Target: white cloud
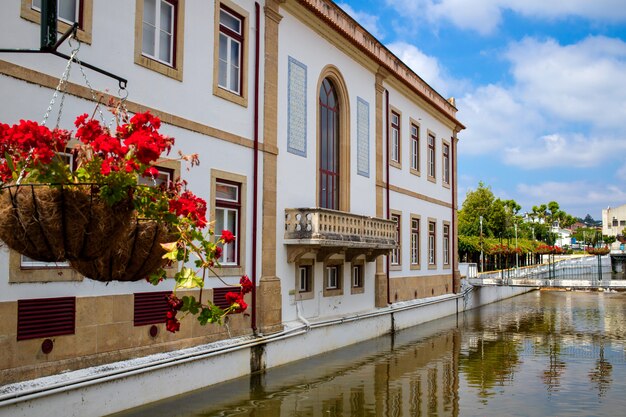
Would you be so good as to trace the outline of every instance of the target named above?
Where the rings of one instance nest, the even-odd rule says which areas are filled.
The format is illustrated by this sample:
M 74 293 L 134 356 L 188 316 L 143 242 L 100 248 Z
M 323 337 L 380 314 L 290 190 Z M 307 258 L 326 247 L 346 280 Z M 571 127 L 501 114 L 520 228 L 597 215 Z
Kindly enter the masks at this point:
M 512 45 L 505 56 L 512 63 L 512 74 L 520 94 L 528 103 L 541 108 L 564 120 L 578 123 L 587 122 L 598 128 L 620 128 L 626 118 L 626 43 L 620 40 L 603 37 L 589 37 L 576 44 L 563 46 L 550 39 L 544 41 L 528 38 Z
M 446 21 L 460 28 L 475 31 L 482 34 L 489 34 L 495 31 L 502 21 L 503 12 L 510 11 L 528 17 L 552 20 L 569 17 L 578 17 L 601 22 L 621 22 L 626 20 L 626 8 L 621 0 L 578 0 L 556 1 L 533 0 L 392 0 L 386 0 L 387 4 L 393 7 L 404 15 L 413 16 L 418 20 L 424 20 L 442 26 Z
M 504 158 L 505 163 L 527 169 L 533 169 L 551 167 L 587 168 L 596 166 L 607 159 L 613 159 L 616 154 L 626 153 L 626 138 L 591 138 L 578 134 L 570 135 L 550 134 L 533 141 L 531 145 L 510 147 L 505 149 Z
M 502 87 L 490 84 L 479 88 L 472 92 L 467 94 L 456 102 L 459 109 L 458 118 L 467 125 L 467 130 L 460 133 L 460 152 L 471 155 L 499 153 L 508 146 L 530 142 L 538 127 L 542 125 L 541 117 L 532 110 L 527 109 L 524 102 L 515 97 L 512 92 Z
M 505 54 L 510 63 L 513 80 L 510 86 L 489 85 L 480 87 L 458 99 L 459 118 L 469 128 L 461 134 L 460 149 L 468 154 L 502 153 L 503 163 L 531 169 L 560 166 L 593 167 L 614 159 L 616 154 L 626 151 L 626 137 L 622 126 L 626 116 L 626 43 L 620 40 L 603 37 L 590 37 L 576 44 L 563 46 L 550 39 L 542 41 L 529 38 L 510 45 Z
M 365 12 L 357 11 L 348 4 L 346 3 L 338 3 L 337 5 L 361 25 L 375 37 L 380 40 L 384 38 L 384 32 L 381 27 L 379 23 L 379 17 L 375 15 L 369 14 Z
M 403 42 L 395 42 L 385 46 L 393 53 L 418 75 L 432 87 L 444 96 L 450 86 L 449 85 L 452 80 L 447 80 L 442 67 L 437 59 L 425 54 L 413 45 Z
M 525 201 L 517 201 L 527 210 L 532 205 L 550 201 L 557 201 L 564 210 L 571 214 L 583 216 L 587 213 L 590 207 L 596 206 L 603 207 L 607 205 L 621 205 L 626 199 L 626 188 L 604 183 L 598 183 L 587 181 L 559 182 L 549 181 L 544 183 L 532 184 L 528 184 L 522 183 L 517 185 L 517 192 L 524 197 Z M 594 218 L 599 218 L 601 213 L 591 213 Z

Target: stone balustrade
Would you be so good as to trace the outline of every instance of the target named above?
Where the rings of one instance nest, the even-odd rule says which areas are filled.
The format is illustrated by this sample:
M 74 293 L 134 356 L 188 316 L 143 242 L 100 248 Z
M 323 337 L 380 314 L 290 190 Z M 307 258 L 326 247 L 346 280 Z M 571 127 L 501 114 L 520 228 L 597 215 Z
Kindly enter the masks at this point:
M 318 253 L 318 257 L 339 253 L 343 253 L 350 258 L 361 255 L 366 255 L 366 260 L 371 261 L 381 254 L 385 254 L 396 247 L 396 223 L 391 220 L 360 215 L 322 208 L 290 208 L 285 210 L 285 242 L 290 253 L 289 261 L 293 262 L 303 254 L 312 251 Z

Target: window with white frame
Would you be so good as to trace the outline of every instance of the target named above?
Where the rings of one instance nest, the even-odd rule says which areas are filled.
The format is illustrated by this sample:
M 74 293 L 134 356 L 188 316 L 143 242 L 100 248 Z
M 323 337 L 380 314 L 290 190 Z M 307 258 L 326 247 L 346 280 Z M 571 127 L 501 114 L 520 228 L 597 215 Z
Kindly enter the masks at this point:
M 400 163 L 400 115 L 392 110 L 391 115 L 391 131 L 390 158 L 392 162 Z
M 391 214 L 391 218 L 396 224 L 396 237 L 397 247 L 392 250 L 390 256 L 390 265 L 397 266 L 401 264 L 400 253 L 401 255 L 401 233 L 400 229 L 401 223 L 401 216 L 398 214 Z
M 411 124 L 411 169 L 419 172 L 420 167 L 419 160 L 420 156 L 419 149 L 419 126 L 415 124 Z
M 143 0 L 142 37 L 142 54 L 147 57 L 172 67 L 175 65 L 174 58 L 176 10 L 177 1 L 172 0 Z
M 415 266 L 420 264 L 420 219 L 415 217 L 411 218 L 411 265 Z
M 432 178 L 435 178 L 435 136 L 429 133 L 428 138 L 428 176 Z
M 218 179 L 215 184 L 215 229 L 216 237 L 219 238 L 222 230 L 229 230 L 235 237 L 235 241 L 222 246 L 223 252 L 220 261 L 221 265 L 226 266 L 232 266 L 239 265 L 239 230 L 241 210 L 241 184 L 229 181 Z
M 222 4 L 220 8 L 219 25 L 219 53 L 218 86 L 238 95 L 241 95 L 241 90 L 243 59 L 244 27 L 244 17 Z
M 297 290 L 301 293 L 306 292 L 310 292 L 312 287 L 311 283 L 311 279 L 312 275 L 311 273 L 312 265 L 300 265 L 298 268 L 298 286 Z
M 57 16 L 60 21 L 70 24 L 70 25 L 77 22 L 80 24 L 80 18 L 81 0 L 57 0 Z M 42 0 L 32 0 L 32 9 L 41 12 Z
M 332 265 L 326 267 L 326 289 L 340 289 L 340 272 L 339 265 Z
M 352 287 L 356 288 L 360 288 L 363 287 L 363 266 L 364 265 L 361 264 L 357 265 L 353 265 L 352 268 Z
M 436 265 L 436 222 L 432 221 L 429 221 L 429 225 L 428 248 L 428 255 L 429 265 Z
M 447 144 L 443 144 L 442 148 L 443 158 L 443 182 L 446 184 L 450 184 L 450 146 Z
M 450 263 L 449 255 L 450 235 L 450 227 L 448 224 L 444 224 L 443 227 L 443 264 L 445 265 L 449 265 Z

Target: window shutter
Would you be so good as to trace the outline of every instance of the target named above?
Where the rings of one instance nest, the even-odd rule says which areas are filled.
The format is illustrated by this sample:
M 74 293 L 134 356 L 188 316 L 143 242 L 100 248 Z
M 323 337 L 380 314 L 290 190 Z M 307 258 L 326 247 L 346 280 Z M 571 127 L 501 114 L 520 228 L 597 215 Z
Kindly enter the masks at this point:
M 231 292 L 235 292 L 237 293 L 241 291 L 241 287 L 238 286 L 228 287 L 213 288 L 213 304 L 223 309 L 229 308 L 230 304 L 225 297 L 226 293 Z
M 23 340 L 71 334 L 75 334 L 75 297 L 60 297 L 57 298 L 18 300 L 17 340 Z
M 163 291 L 157 292 L 134 293 L 134 326 L 139 326 L 151 324 L 165 323 L 166 319 L 166 314 L 169 308 L 167 301 L 167 297 L 172 293 L 169 291 Z

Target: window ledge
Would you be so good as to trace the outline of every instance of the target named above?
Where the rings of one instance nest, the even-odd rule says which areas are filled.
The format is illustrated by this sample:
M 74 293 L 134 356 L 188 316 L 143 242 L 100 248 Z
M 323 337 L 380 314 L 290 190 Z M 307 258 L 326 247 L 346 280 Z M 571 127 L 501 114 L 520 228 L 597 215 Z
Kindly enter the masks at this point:
M 216 96 L 232 102 L 243 107 L 247 107 L 247 99 L 244 94 L 243 96 L 224 89 L 220 87 L 216 84 L 213 89 L 213 94 Z

